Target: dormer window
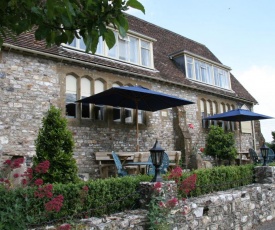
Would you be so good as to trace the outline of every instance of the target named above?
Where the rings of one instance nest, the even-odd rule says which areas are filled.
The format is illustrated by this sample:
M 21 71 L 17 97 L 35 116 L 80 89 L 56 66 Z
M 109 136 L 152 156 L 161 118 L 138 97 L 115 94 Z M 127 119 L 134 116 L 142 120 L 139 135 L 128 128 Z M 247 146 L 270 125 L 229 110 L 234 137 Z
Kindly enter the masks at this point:
M 100 55 L 130 63 L 150 68 L 154 68 L 153 63 L 153 47 L 152 40 L 145 38 L 140 37 L 133 35 L 129 35 L 122 37 L 116 32 L 114 32 L 116 40 L 115 44 L 110 50 L 100 36 L 96 52 L 95 55 Z M 71 44 L 66 45 L 78 50 L 85 51 L 86 48 L 82 38 L 78 39 L 75 38 Z
M 222 67 L 197 58 L 185 55 L 186 71 L 187 69 L 186 74 L 187 78 L 215 86 L 218 87 L 226 89 L 231 89 L 230 80 L 230 74 L 228 69 Z
M 206 84 L 225 89 L 231 90 L 230 75 L 230 68 L 221 64 L 205 58 L 191 53 L 186 51 L 185 51 L 174 54 L 170 56 L 175 62 L 180 69 L 185 73 L 188 79 L 200 82 Z

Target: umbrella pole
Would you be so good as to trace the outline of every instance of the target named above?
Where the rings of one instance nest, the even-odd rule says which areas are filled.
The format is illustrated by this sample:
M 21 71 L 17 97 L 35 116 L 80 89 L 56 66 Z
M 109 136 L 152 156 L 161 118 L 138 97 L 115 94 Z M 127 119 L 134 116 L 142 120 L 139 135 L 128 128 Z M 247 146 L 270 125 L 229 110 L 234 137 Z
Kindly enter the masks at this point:
M 139 152 L 139 134 L 138 119 L 138 105 L 136 101 L 136 139 L 137 143 L 136 147 L 136 151 Z
M 241 146 L 241 123 L 239 120 L 239 140 L 240 144 L 239 142 L 240 152 L 239 156 L 240 158 L 240 165 L 242 165 L 242 159 Z

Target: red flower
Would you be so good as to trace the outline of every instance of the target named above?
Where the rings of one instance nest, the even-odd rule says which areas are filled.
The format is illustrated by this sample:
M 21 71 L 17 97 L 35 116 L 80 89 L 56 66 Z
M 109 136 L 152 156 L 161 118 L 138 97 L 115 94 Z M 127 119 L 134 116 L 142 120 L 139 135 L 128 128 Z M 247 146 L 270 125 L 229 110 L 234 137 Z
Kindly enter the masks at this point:
M 154 189 L 158 189 L 162 187 L 162 186 L 161 182 L 156 182 L 154 185 Z
M 34 184 L 38 186 L 42 185 L 43 184 L 43 180 L 42 179 L 39 179 L 35 180 Z
M 165 207 L 165 203 L 161 201 L 159 203 L 160 208 L 161 207 Z
M 59 212 L 62 206 L 63 206 L 63 202 L 64 198 L 62 195 L 58 195 L 58 196 L 54 198 L 50 201 L 48 202 L 44 205 L 47 212 L 48 211 L 54 211 Z
M 173 169 L 172 170 L 169 176 L 168 175 L 168 179 L 175 179 L 177 182 L 178 180 L 182 175 L 182 171 L 181 167 L 178 166 Z
M 17 174 L 16 172 L 13 176 L 14 178 L 18 178 L 19 176 L 18 172 Z
M 204 148 L 202 147 L 201 146 L 200 150 L 203 154 L 204 151 Z
M 10 167 L 13 169 L 18 168 L 22 167 L 20 166 L 24 163 L 24 159 L 25 158 L 22 157 L 18 158 L 14 160 L 11 162 Z
M 47 173 L 49 169 L 50 165 L 50 163 L 47 159 L 46 161 L 44 161 L 40 163 L 35 167 L 34 171 L 37 173 Z
M 5 161 L 4 164 L 11 165 L 11 159 L 10 161 L 9 159 Z
M 23 184 L 21 185 L 26 185 L 27 184 L 27 180 L 26 179 L 22 179 L 21 183 Z
M 180 184 L 180 189 L 187 195 L 193 190 L 195 189 L 196 185 L 197 176 L 198 175 L 194 174 L 190 176 L 183 181 L 182 182 L 181 186 Z
M 61 225 L 56 229 L 59 230 L 70 230 L 71 229 L 71 225 L 67 224 L 63 224 Z
M 83 186 L 82 190 L 86 192 L 88 192 L 89 189 L 88 186 Z
M 194 129 L 194 125 L 190 123 L 189 125 L 188 123 L 188 128 L 193 129 Z
M 178 199 L 177 198 L 173 198 L 167 201 L 167 206 L 171 208 L 175 207 L 178 203 Z

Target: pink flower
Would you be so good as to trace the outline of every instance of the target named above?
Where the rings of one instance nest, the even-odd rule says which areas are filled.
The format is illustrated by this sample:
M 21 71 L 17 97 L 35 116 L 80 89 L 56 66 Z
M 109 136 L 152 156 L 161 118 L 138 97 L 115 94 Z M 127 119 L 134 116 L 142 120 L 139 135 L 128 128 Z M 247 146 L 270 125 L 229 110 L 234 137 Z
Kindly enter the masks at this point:
M 193 129 L 194 129 L 194 125 L 190 123 L 189 125 L 188 123 L 188 128 Z
M 202 152 L 204 152 L 204 148 L 202 146 L 200 149 L 200 152 L 204 153 Z

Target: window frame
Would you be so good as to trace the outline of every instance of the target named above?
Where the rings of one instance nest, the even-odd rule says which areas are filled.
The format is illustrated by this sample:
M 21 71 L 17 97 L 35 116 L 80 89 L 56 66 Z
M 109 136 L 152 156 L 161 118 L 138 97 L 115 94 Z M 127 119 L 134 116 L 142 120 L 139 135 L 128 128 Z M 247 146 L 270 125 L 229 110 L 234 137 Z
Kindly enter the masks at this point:
M 232 90 L 231 85 L 230 68 L 229 68 L 225 66 L 213 63 L 213 61 L 208 60 L 196 57 L 191 56 L 193 55 L 188 54 L 184 54 L 185 69 L 186 77 L 191 80 L 199 82 L 205 84 L 220 88 L 227 90 Z M 203 76 L 202 71 L 203 68 L 205 72 L 205 76 Z M 192 74 L 192 76 L 189 75 Z M 211 74 L 211 76 L 208 75 Z M 217 76 L 216 74 L 217 71 Z
M 102 40 L 102 37 L 99 38 L 99 42 L 97 48 L 97 49 L 94 55 L 103 56 L 108 58 L 117 60 L 123 62 L 129 63 L 135 65 L 141 66 L 145 68 L 155 69 L 154 68 L 153 51 L 153 39 L 148 38 L 144 36 L 137 36 L 140 34 L 134 34 L 130 33 L 125 36 L 126 37 L 121 37 L 117 31 L 114 31 L 114 33 L 116 41 L 115 45 L 110 49 L 108 47 L 105 41 Z M 73 42 L 70 44 L 63 44 L 64 47 L 68 47 L 79 51 L 84 51 L 86 50 L 80 47 L 82 38 L 78 39 L 74 38 Z M 119 41 L 126 41 L 127 49 L 125 53 L 126 57 L 125 59 L 120 59 L 120 45 Z M 148 52 L 148 56 L 146 56 L 145 62 L 148 62 L 148 65 L 144 64 L 144 60 L 142 57 L 143 50 L 147 50 Z M 131 47 L 131 38 L 136 39 L 137 39 L 137 47 Z M 148 43 L 148 47 L 144 47 L 142 46 L 142 42 Z M 138 52 L 132 56 L 130 52 L 134 50 Z M 110 55 L 110 51 L 115 53 L 113 54 L 115 55 Z M 132 61 L 132 60 L 136 60 L 137 61 Z M 130 48 L 135 48 L 133 49 Z

